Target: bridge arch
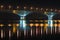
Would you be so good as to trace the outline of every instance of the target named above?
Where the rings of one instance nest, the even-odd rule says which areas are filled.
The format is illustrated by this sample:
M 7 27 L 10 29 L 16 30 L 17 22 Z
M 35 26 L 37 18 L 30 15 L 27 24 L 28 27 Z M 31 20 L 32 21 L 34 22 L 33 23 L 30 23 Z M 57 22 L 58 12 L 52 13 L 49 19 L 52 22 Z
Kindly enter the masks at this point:
M 27 16 L 26 14 L 26 19 L 29 20 L 47 20 L 47 16 L 45 14 L 38 12 L 33 12 L 29 13 Z
M 48 20 L 48 17 L 44 13 L 40 13 L 40 12 L 31 12 L 31 13 L 29 13 L 28 15 L 26 15 L 26 20 L 28 21 L 26 22 L 28 27 L 30 27 L 31 29 L 29 29 L 33 31 L 34 30 L 34 32 L 36 32 L 37 35 L 38 30 L 41 30 L 41 27 L 42 27 L 42 30 L 44 31 L 44 25 L 45 25 L 44 23 L 46 22 L 43 21 Z M 37 30 L 37 29 L 39 29 Z M 31 27 L 32 27 L 32 28 Z
M 60 13 L 58 13 L 53 16 L 53 20 L 60 20 Z

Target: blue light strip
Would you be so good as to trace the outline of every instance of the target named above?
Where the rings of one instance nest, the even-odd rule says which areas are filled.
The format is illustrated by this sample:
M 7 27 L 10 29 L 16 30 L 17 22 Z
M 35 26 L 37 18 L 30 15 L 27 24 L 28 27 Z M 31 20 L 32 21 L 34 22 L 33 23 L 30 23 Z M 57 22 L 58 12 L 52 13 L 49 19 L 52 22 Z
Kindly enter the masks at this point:
M 25 16 L 21 16 L 20 23 L 20 28 L 26 29 L 26 20 L 24 20 Z
M 55 14 L 56 13 L 50 12 L 49 12 L 47 16 L 48 16 L 48 25 L 50 26 L 47 26 L 51 28 L 51 35 L 52 33 L 53 21 L 52 19 Z
M 31 11 L 20 10 L 18 13 L 18 14 L 20 17 L 20 29 L 26 29 L 26 23 L 25 16 L 29 14 L 30 12 Z
M 23 27 L 25 30 L 26 26 L 26 20 L 23 20 Z
M 23 20 L 20 20 L 20 28 L 23 28 Z
M 48 15 L 48 23 L 49 27 L 52 27 L 53 23 L 52 17 L 54 16 L 52 15 Z
M 47 17 L 48 15 L 48 23 L 49 27 L 52 27 L 53 23 L 53 19 L 52 21 L 53 17 L 56 13 L 52 12 L 48 12 Z

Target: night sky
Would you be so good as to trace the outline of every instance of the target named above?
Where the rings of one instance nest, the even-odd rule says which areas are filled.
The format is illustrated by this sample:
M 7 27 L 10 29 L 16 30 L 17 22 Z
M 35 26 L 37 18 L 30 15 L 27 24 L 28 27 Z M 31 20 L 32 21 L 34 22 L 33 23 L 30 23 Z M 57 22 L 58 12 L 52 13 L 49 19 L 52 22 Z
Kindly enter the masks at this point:
M 24 5 L 33 6 L 46 7 L 59 8 L 60 8 L 60 1 L 56 0 L 0 0 L 0 4 L 2 4 L 6 5 L 4 4 L 9 5 L 7 4 L 16 5 Z

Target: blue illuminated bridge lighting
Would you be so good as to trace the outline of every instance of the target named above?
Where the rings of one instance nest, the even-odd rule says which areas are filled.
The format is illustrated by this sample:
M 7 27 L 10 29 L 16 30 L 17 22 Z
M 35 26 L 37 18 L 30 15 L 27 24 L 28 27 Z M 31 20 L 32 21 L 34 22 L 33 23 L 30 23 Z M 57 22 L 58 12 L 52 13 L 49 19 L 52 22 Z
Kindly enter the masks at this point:
M 25 16 L 29 14 L 30 13 L 32 12 L 30 11 L 20 10 L 18 13 L 18 14 L 20 17 L 20 28 L 22 29 L 26 29 L 26 23 Z M 46 14 L 44 14 L 48 16 L 48 25 L 50 26 L 47 26 L 52 28 L 53 20 L 52 21 L 53 16 L 57 13 L 53 12 L 49 12 Z
M 20 10 L 18 13 L 18 14 L 20 17 L 20 28 L 22 29 L 26 29 L 26 23 L 25 16 L 29 14 L 30 12 L 31 11 Z
M 44 14 L 48 16 L 48 26 L 49 24 L 48 28 L 51 28 L 51 35 L 52 33 L 53 24 L 53 20 L 52 20 L 54 15 L 57 13 L 54 12 L 48 12 L 48 14 Z
M 53 12 L 48 12 L 47 17 L 48 15 L 48 23 L 49 27 L 52 27 L 53 23 L 53 19 L 52 21 L 54 15 L 57 13 Z
M 0 8 L 0 11 L 3 11 L 6 12 L 6 11 L 11 12 L 11 14 L 12 16 L 9 16 L 10 14 L 8 13 L 5 14 L 4 17 L 3 16 L 4 13 L 0 13 L 1 15 L 0 15 L 0 39 L 2 39 L 2 40 L 6 38 L 6 39 L 9 39 L 9 40 L 14 39 L 14 38 L 18 40 L 18 39 L 20 39 L 20 36 L 22 38 L 22 37 L 24 38 L 26 37 L 28 39 L 29 38 L 30 39 L 30 36 L 32 38 L 32 37 L 34 38 L 39 36 L 39 38 L 42 38 L 43 34 L 45 38 L 48 38 L 48 36 L 45 36 L 46 35 L 52 34 L 53 36 L 52 38 L 55 37 L 55 34 L 60 34 L 60 14 L 59 13 L 60 13 L 60 9 L 52 9 L 52 10 L 50 8 L 47 9 L 47 8 L 38 8 L 38 7 L 33 7 L 31 6 L 31 7 L 25 7 L 24 8 L 20 6 L 17 6 L 15 7 L 15 6 L 12 6 L 10 5 L 7 7 L 4 6 L 4 5 L 0 5 L 1 8 Z M 6 18 L 6 19 L 9 19 L 8 21 L 7 20 L 4 20 Z M 13 19 L 13 20 L 10 20 L 10 17 L 11 17 L 11 19 Z M 3 20 L 1 20 L 1 17 Z M 7 17 L 6 14 L 8 15 Z M 16 14 L 16 16 L 14 16 Z M 18 20 L 17 18 L 19 18 Z M 12 14 L 12 13 L 14 13 Z M 3 23 L 1 24 L 1 23 Z M 34 36 L 36 36 L 34 37 Z M 21 7 L 21 8 L 20 8 Z M 5 17 L 6 16 L 6 17 Z M 13 18 L 12 18 L 13 17 Z M 4 18 L 4 19 L 3 18 Z M 6 21 L 6 22 L 5 22 Z M 60 36 L 60 35 L 59 35 Z M 23 36 L 24 36 L 24 37 Z M 50 36 L 51 37 L 51 36 Z

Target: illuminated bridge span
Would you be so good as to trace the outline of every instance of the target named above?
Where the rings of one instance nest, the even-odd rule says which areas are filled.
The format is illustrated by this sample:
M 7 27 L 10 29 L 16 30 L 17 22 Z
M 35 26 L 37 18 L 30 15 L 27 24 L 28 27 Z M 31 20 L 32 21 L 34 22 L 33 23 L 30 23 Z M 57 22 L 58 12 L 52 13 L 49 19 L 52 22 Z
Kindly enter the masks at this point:
M 13 7 L 9 5 L 8 7 L 5 7 L 2 5 L 0 6 L 0 11 L 8 11 L 9 13 L 14 13 L 14 15 L 12 16 L 11 19 L 12 17 L 16 17 L 14 15 L 18 15 L 19 16 L 19 19 L 15 18 L 14 20 L 11 21 L 11 20 L 6 21 L 6 23 L 2 23 L 2 21 L 0 20 L 0 25 L 1 27 L 0 27 L 1 29 L 0 29 L 1 31 L 0 32 L 1 32 L 1 38 L 2 38 L 6 36 L 5 34 L 8 34 L 9 37 L 13 36 L 13 35 L 19 37 L 19 36 L 24 35 L 24 36 L 31 35 L 31 36 L 34 36 L 34 35 L 40 35 L 40 34 L 56 34 L 56 31 L 57 33 L 60 33 L 60 14 L 59 13 L 60 13 L 60 10 L 59 9 L 35 8 L 35 7 L 27 7 L 25 6 L 25 7 L 22 7 L 22 8 L 18 6 L 15 7 Z M 11 15 L 7 13 L 7 17 L 8 15 Z M 4 28 L 5 26 L 7 26 L 7 28 Z M 5 29 L 8 29 L 6 31 L 4 31 Z M 9 17 L 8 18 L 6 18 L 6 20 L 9 18 L 10 19 Z M 5 18 L 5 17 L 2 16 L 2 17 Z M 16 21 L 15 19 L 17 19 Z M 2 14 L 3 15 L 3 14 Z M 1 16 L 1 15 L 0 15 Z M 6 15 L 5 15 L 6 16 Z M 3 20 L 4 21 L 4 20 Z M 4 29 L 4 30 L 3 30 Z M 6 31 L 7 31 L 7 32 Z M 14 34 L 15 33 L 15 34 Z

